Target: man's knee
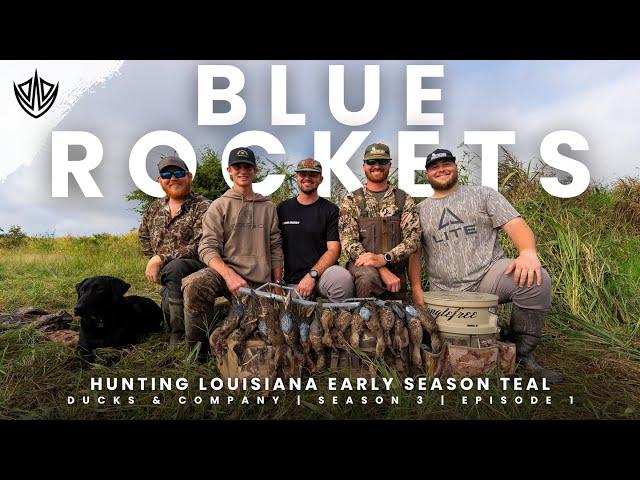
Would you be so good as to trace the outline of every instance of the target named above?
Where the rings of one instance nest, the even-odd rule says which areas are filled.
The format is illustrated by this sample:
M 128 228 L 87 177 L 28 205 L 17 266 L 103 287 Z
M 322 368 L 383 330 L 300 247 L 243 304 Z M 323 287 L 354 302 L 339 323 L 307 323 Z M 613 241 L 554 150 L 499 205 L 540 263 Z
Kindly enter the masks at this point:
M 375 267 L 369 266 L 353 266 L 352 269 L 352 273 L 356 284 L 360 284 L 367 285 L 377 283 L 380 279 L 378 271 Z
M 551 292 L 552 282 L 552 280 L 549 274 L 546 269 L 542 268 L 542 280 L 543 278 L 542 287 L 544 288 Z
M 349 271 L 352 275 L 354 279 L 356 297 L 364 297 L 379 296 L 386 292 L 377 269 L 371 266 L 356 266 L 352 263 L 349 267 Z
M 513 296 L 512 302 L 516 305 L 522 308 L 547 311 L 551 308 L 552 292 L 552 280 L 546 269 L 542 268 L 542 281 L 541 285 L 534 284 L 533 286 L 520 288 L 516 290 Z
M 181 259 L 174 259 L 168 262 L 161 270 L 160 274 L 162 283 L 165 284 L 172 281 L 180 283 L 182 279 L 201 268 L 205 265 L 194 259 Z
M 204 313 L 208 308 L 214 304 L 216 298 L 224 294 L 221 284 L 221 278 L 219 273 L 212 269 L 207 267 L 197 271 L 187 276 L 182 279 L 182 290 L 184 301 L 185 311 L 195 315 Z
M 347 298 L 352 298 L 354 295 L 354 282 L 351 274 L 345 268 L 335 265 L 328 268 L 323 274 L 320 280 L 323 292 L 332 301 L 340 302 Z

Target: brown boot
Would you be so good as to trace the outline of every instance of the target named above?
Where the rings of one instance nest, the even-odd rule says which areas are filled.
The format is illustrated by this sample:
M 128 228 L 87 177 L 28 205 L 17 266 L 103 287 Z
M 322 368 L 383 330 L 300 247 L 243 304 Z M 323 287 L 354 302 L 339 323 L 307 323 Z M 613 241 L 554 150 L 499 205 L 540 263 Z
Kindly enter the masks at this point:
M 538 364 L 532 352 L 538 344 L 541 338 L 542 329 L 547 312 L 539 310 L 526 309 L 513 305 L 510 323 L 510 327 L 514 342 L 516 346 L 516 358 L 517 362 L 532 374 L 535 378 L 546 378 L 548 383 L 558 383 L 562 382 L 562 375 L 557 371 L 545 368 Z

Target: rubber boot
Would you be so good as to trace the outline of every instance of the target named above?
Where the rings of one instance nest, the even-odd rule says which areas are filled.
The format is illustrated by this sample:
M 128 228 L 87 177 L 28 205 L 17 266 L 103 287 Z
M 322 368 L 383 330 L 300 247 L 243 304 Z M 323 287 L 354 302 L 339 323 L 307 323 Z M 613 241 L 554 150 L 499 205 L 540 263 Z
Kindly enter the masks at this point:
M 184 318 L 185 334 L 189 351 L 193 351 L 196 347 L 198 351 L 196 358 L 197 363 L 205 363 L 207 362 L 210 349 L 206 326 L 205 322 L 201 315 L 195 315 L 185 310 L 184 313 Z
M 510 323 L 510 327 L 513 339 L 516 346 L 516 361 L 527 370 L 536 378 L 546 378 L 548 383 L 558 383 L 562 381 L 562 376 L 559 372 L 545 368 L 538 364 L 532 352 L 536 347 L 541 339 L 542 329 L 547 312 L 539 310 L 526 309 L 513 305 Z
M 185 333 L 184 308 L 183 299 L 168 298 L 169 310 L 169 323 L 170 333 L 169 348 L 174 349 L 178 347 L 181 340 L 184 339 Z

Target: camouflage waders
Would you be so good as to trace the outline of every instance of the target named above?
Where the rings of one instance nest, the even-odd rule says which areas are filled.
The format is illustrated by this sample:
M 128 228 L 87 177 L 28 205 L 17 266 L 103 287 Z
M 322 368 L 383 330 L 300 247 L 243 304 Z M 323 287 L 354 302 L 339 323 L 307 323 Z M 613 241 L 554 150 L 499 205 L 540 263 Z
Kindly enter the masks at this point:
M 372 253 L 381 254 L 388 252 L 402 242 L 401 216 L 407 196 L 405 192 L 397 189 L 394 193 L 396 209 L 394 214 L 389 216 L 369 216 L 365 201 L 363 189 L 359 189 L 353 193 L 355 202 L 358 206 L 360 214 L 357 219 L 359 227 L 359 239 L 365 250 Z M 358 266 L 352 261 L 347 264 L 347 269 L 354 278 L 356 297 L 365 298 L 374 296 L 385 299 L 405 299 L 407 287 L 406 275 L 407 259 L 395 263 L 386 265 L 388 269 L 401 279 L 400 292 L 394 293 L 389 292 L 384 285 L 376 268 L 369 266 Z
M 355 286 L 356 297 L 361 298 L 367 298 L 374 297 L 386 300 L 406 300 L 407 284 L 405 272 L 394 272 L 400 279 L 401 282 L 400 291 L 396 293 L 389 292 L 383 282 L 377 268 L 370 266 L 356 266 L 354 262 L 350 262 L 346 265 L 349 272 L 353 277 Z

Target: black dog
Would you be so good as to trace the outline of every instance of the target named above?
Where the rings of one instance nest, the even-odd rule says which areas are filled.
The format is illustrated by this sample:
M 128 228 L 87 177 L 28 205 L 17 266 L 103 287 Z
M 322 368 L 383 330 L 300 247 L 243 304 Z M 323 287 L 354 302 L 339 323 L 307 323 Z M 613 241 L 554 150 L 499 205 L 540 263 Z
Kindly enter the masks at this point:
M 75 314 L 81 317 L 78 349 L 78 353 L 83 361 L 92 362 L 94 358 L 94 348 L 111 347 L 120 348 L 139 343 L 149 333 L 162 331 L 163 321 L 162 310 L 154 301 L 148 298 L 139 296 L 124 296 L 131 285 L 117 278 L 108 276 L 93 276 L 85 279 L 76 285 L 78 299 L 74 309 Z

